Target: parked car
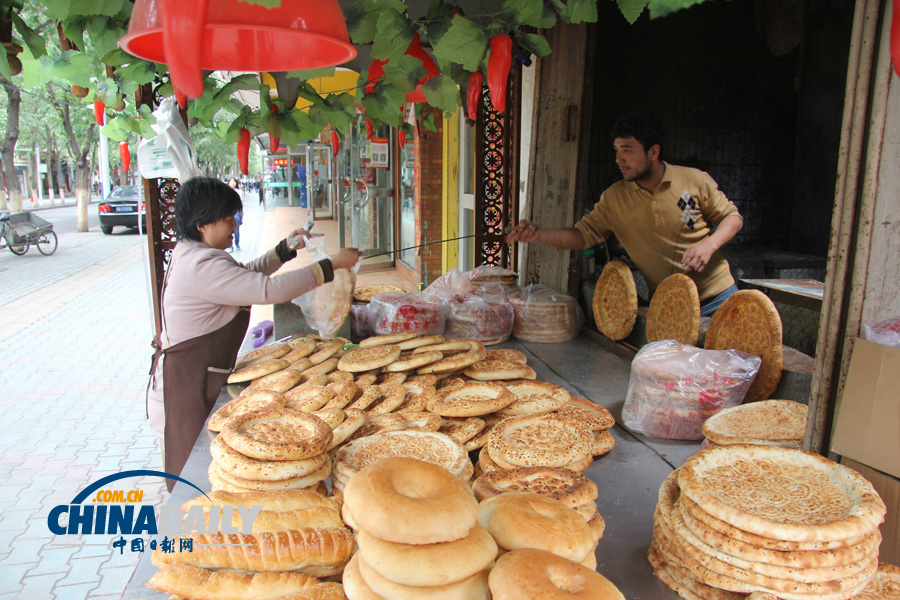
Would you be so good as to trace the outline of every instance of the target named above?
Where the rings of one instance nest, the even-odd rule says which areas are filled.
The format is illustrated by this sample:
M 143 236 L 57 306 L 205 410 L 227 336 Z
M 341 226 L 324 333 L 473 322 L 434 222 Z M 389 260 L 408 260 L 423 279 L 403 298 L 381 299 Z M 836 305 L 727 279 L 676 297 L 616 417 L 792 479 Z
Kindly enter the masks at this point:
M 142 218 L 145 212 L 142 190 L 141 186 L 127 185 L 117 187 L 107 196 L 106 200 L 98 205 L 98 214 L 102 233 L 111 234 L 114 226 L 123 226 L 137 229 L 139 216 Z

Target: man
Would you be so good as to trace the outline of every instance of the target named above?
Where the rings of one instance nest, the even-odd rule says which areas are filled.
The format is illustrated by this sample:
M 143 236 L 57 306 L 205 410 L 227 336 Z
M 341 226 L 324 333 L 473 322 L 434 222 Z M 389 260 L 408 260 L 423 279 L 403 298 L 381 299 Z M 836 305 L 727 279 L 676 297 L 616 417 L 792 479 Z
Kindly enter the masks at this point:
M 540 242 L 562 249 L 585 249 L 615 234 L 645 278 L 652 294 L 663 279 L 679 271 L 687 275 L 697 284 L 701 305 L 701 315 L 709 316 L 737 289 L 728 264 L 718 250 L 727 243 L 741 230 L 743 221 L 737 209 L 718 188 L 716 182 L 706 173 L 696 169 L 672 165 L 661 160 L 664 135 L 660 121 L 643 113 L 635 113 L 620 120 L 613 129 L 616 162 L 624 178 L 607 189 L 591 211 L 572 228 L 549 230 L 542 229 L 523 219 L 507 238 L 508 242 Z

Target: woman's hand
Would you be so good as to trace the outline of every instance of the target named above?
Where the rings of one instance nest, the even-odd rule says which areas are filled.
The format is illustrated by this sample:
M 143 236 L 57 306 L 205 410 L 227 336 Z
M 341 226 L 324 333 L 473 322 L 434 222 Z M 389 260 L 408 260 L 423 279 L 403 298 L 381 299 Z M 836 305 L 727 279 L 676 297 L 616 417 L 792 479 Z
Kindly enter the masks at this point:
M 362 254 L 357 248 L 346 248 L 342 249 L 330 259 L 334 270 L 342 268 L 347 269 L 351 269 L 357 262 L 362 255 Z

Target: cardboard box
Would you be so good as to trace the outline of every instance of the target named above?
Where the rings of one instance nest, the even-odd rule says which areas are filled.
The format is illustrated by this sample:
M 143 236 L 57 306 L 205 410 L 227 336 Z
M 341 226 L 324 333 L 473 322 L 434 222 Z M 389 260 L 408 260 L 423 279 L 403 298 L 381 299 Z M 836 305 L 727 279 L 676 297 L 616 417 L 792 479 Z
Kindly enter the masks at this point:
M 900 349 L 856 339 L 835 425 L 831 451 L 900 479 Z

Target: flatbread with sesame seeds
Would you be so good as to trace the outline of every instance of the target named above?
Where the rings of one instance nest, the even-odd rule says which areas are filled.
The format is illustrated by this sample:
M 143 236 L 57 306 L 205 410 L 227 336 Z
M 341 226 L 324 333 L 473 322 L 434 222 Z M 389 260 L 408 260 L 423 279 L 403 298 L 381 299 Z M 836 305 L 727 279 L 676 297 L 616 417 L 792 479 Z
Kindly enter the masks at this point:
M 666 339 L 673 339 L 687 345 L 696 346 L 699 338 L 700 326 L 700 301 L 696 283 L 689 277 L 679 272 L 666 278 L 660 283 L 651 299 L 647 316 L 646 331 L 648 343 Z
M 637 294 L 634 278 L 629 267 L 623 261 L 610 261 L 604 268 L 595 286 L 592 306 L 596 325 L 601 333 L 613 340 L 622 340 L 632 332 L 637 316 Z
M 471 417 L 492 413 L 510 404 L 514 399 L 512 392 L 500 385 L 484 382 L 471 382 L 443 389 L 427 404 L 428 411 L 445 417 Z
M 256 363 L 248 367 L 237 370 L 230 374 L 227 380 L 228 384 L 247 382 L 284 369 L 289 367 L 290 363 L 282 359 L 267 359 Z
M 386 366 L 396 361 L 400 356 L 401 352 L 400 348 L 395 345 L 380 345 L 354 348 L 341 357 L 338 364 L 338 369 L 342 371 L 353 372 L 362 372 Z
M 742 290 L 735 293 L 722 304 L 714 314 L 705 338 L 705 348 L 712 350 L 724 350 L 735 349 L 760 357 L 761 361 L 759 370 L 744 398 L 744 402 L 752 402 L 768 399 L 775 390 L 781 378 L 783 357 L 782 340 L 782 322 L 776 307 L 766 295 L 757 290 Z
M 406 293 L 406 290 L 397 286 L 386 284 L 370 284 L 356 287 L 353 292 L 353 299 L 357 302 L 368 303 L 375 295 L 388 292 L 401 293 Z

